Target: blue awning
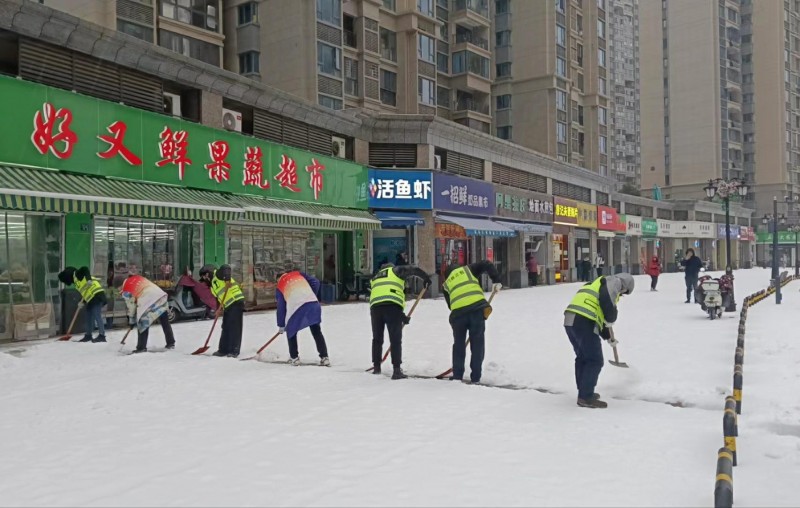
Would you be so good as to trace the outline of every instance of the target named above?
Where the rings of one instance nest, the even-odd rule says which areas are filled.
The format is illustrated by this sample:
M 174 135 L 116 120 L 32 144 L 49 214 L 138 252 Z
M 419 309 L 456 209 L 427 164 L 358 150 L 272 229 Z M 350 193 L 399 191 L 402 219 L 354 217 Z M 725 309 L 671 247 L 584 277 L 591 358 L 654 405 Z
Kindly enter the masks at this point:
M 418 225 L 424 225 L 424 220 L 418 213 L 414 212 L 377 211 L 373 213 L 381 222 L 382 227 L 387 229 L 396 228 L 403 228 Z
M 497 223 L 516 231 L 528 233 L 542 233 L 540 234 L 552 233 L 552 225 L 547 224 L 527 223 L 523 223 L 509 222 L 497 220 Z
M 436 220 L 455 224 L 465 229 L 467 236 L 484 236 L 507 237 L 513 237 L 517 235 L 517 232 L 509 228 L 486 219 L 472 218 L 456 216 L 442 215 L 438 215 Z

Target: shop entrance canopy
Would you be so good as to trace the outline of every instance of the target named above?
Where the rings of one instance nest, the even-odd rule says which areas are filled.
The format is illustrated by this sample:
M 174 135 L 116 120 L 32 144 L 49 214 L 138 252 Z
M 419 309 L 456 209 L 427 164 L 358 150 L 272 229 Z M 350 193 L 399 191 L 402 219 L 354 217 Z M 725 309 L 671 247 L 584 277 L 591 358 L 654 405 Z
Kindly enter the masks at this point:
M 515 237 L 517 233 L 513 230 L 500 224 L 484 219 L 444 215 L 437 215 L 437 221 L 443 221 L 461 226 L 465 230 L 467 235 L 473 236 Z
M 373 212 L 381 222 L 383 228 L 403 228 L 418 225 L 424 225 L 424 220 L 418 213 L 414 212 L 377 211 Z

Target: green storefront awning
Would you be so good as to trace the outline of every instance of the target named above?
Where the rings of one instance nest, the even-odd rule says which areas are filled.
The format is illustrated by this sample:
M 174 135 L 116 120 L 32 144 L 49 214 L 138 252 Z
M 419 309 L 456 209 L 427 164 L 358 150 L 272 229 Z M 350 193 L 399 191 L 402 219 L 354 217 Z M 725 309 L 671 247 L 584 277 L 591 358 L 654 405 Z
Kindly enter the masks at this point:
M 381 222 L 366 210 L 344 209 L 310 203 L 277 200 L 247 196 L 238 195 L 231 198 L 245 211 L 243 219 L 248 222 L 256 222 L 264 225 L 293 226 L 308 228 L 332 230 L 376 230 L 381 228 Z
M 0 208 L 16 210 L 69 213 L 87 213 L 98 215 L 184 220 L 231 221 L 242 217 L 244 211 L 227 196 L 223 194 L 180 187 L 144 183 L 84 175 L 80 175 L 50 170 L 2 165 L 0 169 Z

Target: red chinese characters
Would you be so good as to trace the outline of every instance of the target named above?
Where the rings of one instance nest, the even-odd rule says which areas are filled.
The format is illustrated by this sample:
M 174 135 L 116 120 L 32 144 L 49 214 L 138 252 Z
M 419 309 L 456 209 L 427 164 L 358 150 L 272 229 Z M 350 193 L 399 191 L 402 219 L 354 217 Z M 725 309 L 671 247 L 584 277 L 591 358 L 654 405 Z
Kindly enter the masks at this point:
M 32 142 L 39 153 L 45 155 L 49 150 L 56 158 L 65 159 L 71 157 L 74 146 L 78 141 L 77 135 L 70 128 L 74 116 L 69 109 L 63 108 L 56 109 L 51 103 L 44 103 L 42 111 L 37 111 L 34 117 L 34 131 L 31 137 Z M 54 131 L 58 122 L 58 131 Z
M 165 127 L 160 134 L 159 150 L 163 159 L 155 163 L 157 167 L 162 167 L 168 164 L 173 164 L 179 167 L 179 179 L 183 180 L 186 165 L 192 165 L 192 161 L 187 157 L 188 149 L 188 133 L 185 131 L 177 131 L 173 132 L 169 127 Z
M 254 186 L 263 189 L 268 189 L 270 186 L 269 182 L 263 179 L 262 151 L 260 147 L 247 147 L 245 158 L 243 176 L 243 186 Z
M 305 168 L 308 173 L 310 173 L 310 186 L 314 192 L 315 201 L 319 199 L 319 194 L 323 188 L 323 176 L 322 171 L 325 171 L 325 166 L 321 164 L 314 158 L 312 158 L 312 163 Z
M 209 179 L 214 180 L 218 183 L 229 180 L 229 173 L 231 166 L 226 160 L 229 153 L 229 146 L 227 142 L 223 141 L 215 141 L 209 144 L 209 152 L 212 162 L 204 166 L 209 172 Z
M 124 139 L 127 129 L 127 125 L 121 121 L 116 121 L 106 128 L 114 136 L 101 135 L 97 138 L 109 144 L 109 148 L 105 151 L 96 154 L 101 158 L 109 159 L 119 155 L 130 165 L 138 166 L 142 164 L 142 160 L 124 145 Z
M 275 179 L 280 182 L 280 186 L 288 189 L 293 192 L 300 192 L 300 189 L 296 187 L 298 181 L 297 170 L 297 166 L 295 161 L 286 155 L 282 155 L 282 161 L 279 166 L 281 170 L 280 173 L 275 176 Z

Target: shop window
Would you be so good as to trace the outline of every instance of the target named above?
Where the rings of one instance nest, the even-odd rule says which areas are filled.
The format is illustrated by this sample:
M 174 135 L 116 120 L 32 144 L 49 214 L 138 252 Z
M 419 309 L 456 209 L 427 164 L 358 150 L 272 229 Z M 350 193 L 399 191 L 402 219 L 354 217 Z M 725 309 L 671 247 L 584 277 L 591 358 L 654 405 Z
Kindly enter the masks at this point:
M 0 212 L 0 340 L 12 340 L 50 336 L 55 333 L 57 324 L 60 320 L 60 288 L 57 276 L 62 264 L 62 218 L 57 216 Z

